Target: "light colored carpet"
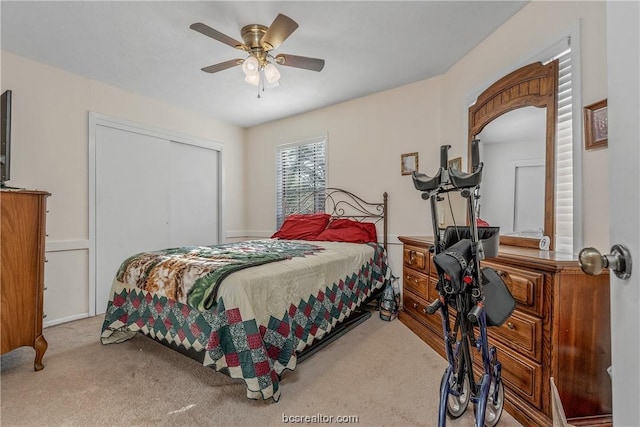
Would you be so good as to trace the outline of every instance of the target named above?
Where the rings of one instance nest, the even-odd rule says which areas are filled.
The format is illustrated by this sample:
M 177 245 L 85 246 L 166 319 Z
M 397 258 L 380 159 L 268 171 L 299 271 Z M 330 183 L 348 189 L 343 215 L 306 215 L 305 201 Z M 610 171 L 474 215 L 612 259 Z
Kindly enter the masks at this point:
M 128 342 L 103 346 L 99 340 L 102 316 L 67 323 L 44 329 L 49 346 L 43 361 L 46 368 L 38 372 L 33 371 L 34 350 L 25 346 L 1 357 L 1 426 L 283 426 L 283 416 L 320 415 L 327 417 L 357 416 L 359 426 L 431 426 L 437 423 L 438 387 L 446 362 L 399 321 L 383 322 L 375 312 L 371 318 L 290 371 L 282 374 L 280 402 L 254 401 L 246 398 L 244 384 L 200 364 L 143 336 L 138 336 Z M 447 421 L 449 426 L 473 426 L 474 420 L 471 405 L 461 419 Z M 499 426 L 520 426 L 510 415 L 504 412 Z

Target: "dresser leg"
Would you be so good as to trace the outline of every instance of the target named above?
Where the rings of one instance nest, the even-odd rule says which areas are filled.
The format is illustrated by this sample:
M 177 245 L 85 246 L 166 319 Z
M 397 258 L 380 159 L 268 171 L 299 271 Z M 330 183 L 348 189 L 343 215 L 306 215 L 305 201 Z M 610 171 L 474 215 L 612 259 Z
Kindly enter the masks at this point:
M 37 371 L 41 370 L 45 367 L 42 363 L 43 356 L 49 346 L 46 340 L 42 334 L 35 339 L 34 348 L 36 352 L 35 360 L 34 365 L 34 370 Z

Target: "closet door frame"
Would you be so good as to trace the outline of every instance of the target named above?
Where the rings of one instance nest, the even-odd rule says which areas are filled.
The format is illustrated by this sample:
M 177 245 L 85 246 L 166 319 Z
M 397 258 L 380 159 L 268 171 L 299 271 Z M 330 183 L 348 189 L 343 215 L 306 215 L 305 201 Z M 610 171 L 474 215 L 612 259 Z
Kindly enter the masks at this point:
M 89 178 L 89 287 L 88 291 L 89 316 L 96 316 L 96 293 L 97 289 L 96 270 L 97 239 L 96 232 L 96 186 L 97 182 L 96 175 L 96 130 L 98 126 L 112 127 L 119 130 L 137 133 L 168 140 L 173 142 L 196 146 L 218 151 L 218 163 L 217 167 L 218 175 L 218 186 L 217 190 L 218 196 L 217 210 L 218 226 L 217 234 L 219 241 L 223 235 L 223 215 L 222 208 L 224 204 L 223 179 L 224 175 L 223 166 L 223 145 L 220 143 L 148 125 L 142 124 L 107 115 L 89 111 L 88 142 Z

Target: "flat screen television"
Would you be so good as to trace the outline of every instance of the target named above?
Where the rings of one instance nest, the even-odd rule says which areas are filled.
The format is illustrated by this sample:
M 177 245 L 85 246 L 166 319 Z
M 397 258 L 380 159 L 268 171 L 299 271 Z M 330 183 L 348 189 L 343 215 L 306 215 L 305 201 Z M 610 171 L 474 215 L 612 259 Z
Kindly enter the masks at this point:
M 12 94 L 12 90 L 6 90 L 1 96 L 1 136 L 0 159 L 1 166 L 0 175 L 0 185 L 5 188 L 5 182 L 10 180 L 11 142 L 11 114 Z

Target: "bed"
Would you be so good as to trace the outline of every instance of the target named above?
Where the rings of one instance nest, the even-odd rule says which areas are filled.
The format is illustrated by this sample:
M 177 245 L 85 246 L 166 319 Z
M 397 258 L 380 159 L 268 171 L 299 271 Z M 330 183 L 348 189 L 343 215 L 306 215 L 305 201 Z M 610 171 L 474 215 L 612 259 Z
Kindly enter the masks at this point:
M 245 382 L 248 398 L 278 400 L 280 396 L 280 376 L 286 369 L 293 370 L 297 364 L 371 316 L 366 306 L 380 300 L 384 286 L 391 274 L 387 261 L 387 193 L 381 202 L 371 203 L 343 189 L 328 188 L 308 196 L 310 201 L 324 200 L 324 212 L 289 215 L 273 238 L 199 247 L 184 247 L 134 254 L 123 262 L 114 279 L 102 329 L 101 340 L 104 345 L 123 342 L 141 333 L 218 371 Z M 382 228 L 382 239 L 378 239 L 378 228 Z

